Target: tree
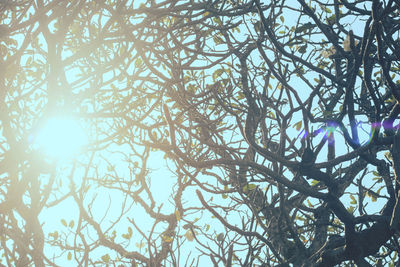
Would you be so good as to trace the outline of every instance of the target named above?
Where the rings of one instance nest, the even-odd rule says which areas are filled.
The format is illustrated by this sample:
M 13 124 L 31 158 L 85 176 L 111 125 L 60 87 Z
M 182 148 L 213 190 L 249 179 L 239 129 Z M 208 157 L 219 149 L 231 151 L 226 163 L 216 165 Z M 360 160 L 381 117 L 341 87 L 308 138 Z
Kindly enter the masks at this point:
M 0 1 L 0 102 L 1 237 L 2 263 L 11 266 L 55 266 L 68 264 L 89 266 L 203 266 L 208 265 L 223 266 L 353 266 L 393 266 L 398 263 L 400 218 L 399 190 L 400 156 L 399 0 L 354 1 L 340 0 L 312 1 L 263 1 L 258 0 L 216 1 L 128 1 L 67 1 Z M 51 157 L 36 147 L 34 139 L 48 119 L 65 115 L 73 117 L 83 125 L 90 139 L 80 154 L 68 159 Z

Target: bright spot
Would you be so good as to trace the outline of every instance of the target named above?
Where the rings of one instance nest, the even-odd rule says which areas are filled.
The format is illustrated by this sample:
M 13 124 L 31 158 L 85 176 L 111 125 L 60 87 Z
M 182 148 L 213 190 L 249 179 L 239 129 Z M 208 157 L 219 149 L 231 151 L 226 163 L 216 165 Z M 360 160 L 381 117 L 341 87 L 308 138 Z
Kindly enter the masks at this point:
M 87 136 L 85 132 L 79 124 L 77 120 L 72 118 L 64 117 L 55 117 L 50 119 L 49 119 L 42 129 L 39 131 L 35 142 L 39 147 L 41 149 L 49 156 L 57 158 L 66 158 L 78 153 L 83 146 L 87 144 Z

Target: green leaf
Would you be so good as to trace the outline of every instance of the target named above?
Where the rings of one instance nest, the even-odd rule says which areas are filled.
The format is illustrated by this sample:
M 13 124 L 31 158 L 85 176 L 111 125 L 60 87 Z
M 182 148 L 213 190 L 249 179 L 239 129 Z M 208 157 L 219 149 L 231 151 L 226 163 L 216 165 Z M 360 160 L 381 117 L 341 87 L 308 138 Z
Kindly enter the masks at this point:
M 261 23 L 262 22 L 258 21 L 252 25 L 254 25 L 255 32 L 256 31 L 258 34 L 260 31 L 261 27 Z
M 141 58 L 140 57 L 136 59 L 135 63 L 135 67 L 138 68 L 143 64 L 141 63 L 143 63 Z
M 253 184 L 248 184 L 243 187 L 243 191 L 246 192 L 253 190 L 257 188 L 257 185 Z
M 376 182 L 380 183 L 384 180 L 383 179 L 382 177 L 373 177 L 372 180 L 374 181 L 378 181 Z
M 113 172 L 115 170 L 115 166 L 113 165 L 108 165 L 107 168 L 108 173 L 109 172 Z
M 226 71 L 223 69 L 218 69 L 215 71 L 214 72 L 212 76 L 214 81 L 224 73 Z
M 274 119 L 276 119 L 276 118 L 275 114 L 271 111 L 270 112 L 269 110 L 268 115 Z
M 284 17 L 284 16 L 280 16 L 280 19 L 283 24 L 285 20 Z
M 67 224 L 67 223 L 65 219 L 61 219 L 61 222 L 66 228 Z
M 305 24 L 300 26 L 295 29 L 295 33 L 299 33 L 304 32 L 308 30 L 313 29 L 316 25 L 309 22 Z
M 240 92 L 239 91 L 237 98 L 237 100 L 241 100 L 245 98 L 245 97 L 244 93 Z
M 74 227 L 74 222 L 72 219 L 69 224 L 69 227 L 72 228 Z
M 31 55 L 27 60 L 26 64 L 27 66 L 32 64 L 33 59 Z
M 101 258 L 103 262 L 108 263 L 110 261 L 110 257 L 109 254 L 106 254 L 101 257 Z
M 313 186 L 315 186 L 320 183 L 319 182 L 318 180 L 312 180 L 311 185 Z
M 222 25 L 222 22 L 220 18 L 219 17 L 215 17 L 214 16 L 213 21 L 219 25 Z
M 336 19 L 336 15 L 334 14 L 332 15 L 331 16 L 326 18 L 327 23 L 329 24 L 333 24 L 334 23 Z
M 68 252 L 67 258 L 69 261 L 72 260 L 72 253 L 70 252 Z
M 351 200 L 350 204 L 354 204 L 353 205 L 357 204 L 357 201 L 353 195 L 350 195 Z
M 223 42 L 223 40 L 221 39 L 222 38 L 216 35 L 214 35 L 213 38 L 213 42 L 214 40 L 215 44 L 219 45 L 217 44 L 222 44 Z
M 237 31 L 235 32 L 240 33 L 241 32 L 239 27 L 236 27 L 232 29 L 233 32 Z
M 347 210 L 349 213 L 353 213 L 355 209 L 355 207 L 353 206 L 349 206 L 351 207 L 347 208 Z

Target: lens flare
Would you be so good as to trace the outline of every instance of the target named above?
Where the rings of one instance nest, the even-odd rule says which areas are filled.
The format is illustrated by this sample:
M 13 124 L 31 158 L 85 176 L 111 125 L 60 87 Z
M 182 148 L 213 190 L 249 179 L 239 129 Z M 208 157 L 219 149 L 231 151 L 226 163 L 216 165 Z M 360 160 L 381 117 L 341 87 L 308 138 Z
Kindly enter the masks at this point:
M 357 128 L 366 132 L 366 128 L 365 130 L 364 127 L 369 127 L 369 132 L 367 136 L 368 140 L 362 144 L 367 146 L 373 139 L 381 127 L 382 127 L 386 130 L 391 130 L 395 131 L 400 129 L 400 124 L 393 126 L 393 121 L 384 121 L 382 122 L 376 122 L 369 124 L 367 123 L 357 122 L 356 126 Z M 339 130 L 343 131 L 343 127 L 337 123 L 333 122 L 328 122 L 326 126 L 323 126 L 316 130 L 310 135 L 313 137 L 317 136 L 323 132 L 323 138 L 328 140 L 329 144 L 334 142 L 334 132 Z M 298 136 L 304 139 L 308 137 L 307 132 L 303 129 Z

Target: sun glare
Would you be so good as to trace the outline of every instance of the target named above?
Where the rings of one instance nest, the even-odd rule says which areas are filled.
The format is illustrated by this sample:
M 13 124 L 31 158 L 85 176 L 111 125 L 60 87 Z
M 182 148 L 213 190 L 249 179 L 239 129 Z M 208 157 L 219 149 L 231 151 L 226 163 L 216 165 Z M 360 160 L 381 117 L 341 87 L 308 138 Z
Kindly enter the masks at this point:
M 66 158 L 72 156 L 76 154 L 80 151 L 83 146 L 87 144 L 87 136 L 85 132 L 76 119 L 72 118 L 64 117 L 56 117 L 48 120 L 44 126 L 39 132 L 36 139 L 36 143 L 42 151 L 49 156 L 57 158 Z

